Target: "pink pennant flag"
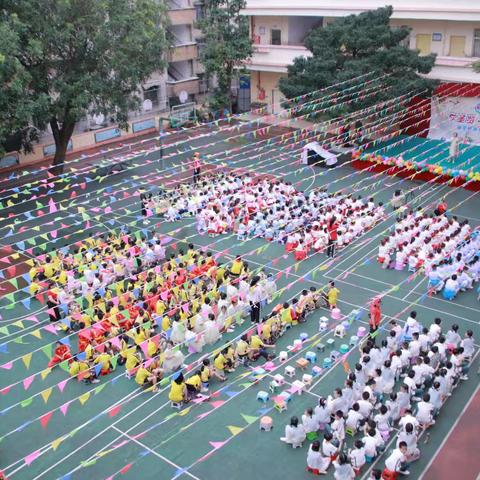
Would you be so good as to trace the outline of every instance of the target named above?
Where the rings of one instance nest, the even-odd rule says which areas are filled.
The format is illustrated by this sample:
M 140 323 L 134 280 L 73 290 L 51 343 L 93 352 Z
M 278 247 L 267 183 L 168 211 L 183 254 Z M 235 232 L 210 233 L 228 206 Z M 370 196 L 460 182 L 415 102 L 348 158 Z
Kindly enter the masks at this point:
M 55 203 L 53 199 L 51 198 L 49 202 L 49 213 L 56 213 L 58 210 Z
M 25 320 L 29 321 L 33 321 L 35 323 L 39 323 L 39 321 L 37 317 L 32 315 L 32 316 L 27 317 Z
M 31 375 L 23 380 L 23 385 L 25 390 L 29 390 L 28 389 L 32 383 L 35 377 L 35 375 Z
M 40 456 L 40 452 L 38 449 L 37 451 L 33 452 L 25 457 L 24 460 L 26 465 L 29 466 L 30 466 L 33 461 Z
M 213 408 L 217 408 L 221 406 L 226 402 L 222 400 L 216 400 L 218 401 L 208 402 L 211 404 Z
M 63 393 L 65 387 L 69 379 L 68 377 L 67 379 L 63 380 L 57 384 L 58 389 Z
M 218 449 L 222 447 L 226 442 L 227 441 L 222 441 L 224 442 L 209 442 L 209 444 L 213 447 L 215 448 L 213 449 Z
M 12 386 L 11 385 L 6 387 L 1 390 L 0 391 L 1 394 L 4 395 L 8 393 L 11 389 Z
M 7 370 L 8 370 L 12 369 L 13 365 L 13 361 L 9 361 L 11 362 L 8 362 L 4 364 L 0 365 L 0 368 Z
M 60 405 L 60 410 L 64 416 L 66 416 L 69 406 L 71 402 L 69 402 L 71 401 L 67 402 L 61 406 Z
M 114 337 L 109 340 L 110 342 L 115 348 L 120 349 L 121 349 L 121 343 L 119 338 L 118 337 Z
M 125 474 L 132 466 L 134 464 L 130 463 L 126 465 L 120 470 L 121 475 L 122 474 Z
M 49 233 L 52 238 L 57 238 L 57 230 L 53 230 L 50 232 Z
M 51 411 L 45 414 L 40 418 L 40 423 L 45 430 L 53 414 L 53 412 Z
M 285 274 L 286 278 L 288 278 L 292 267 L 290 266 L 285 269 Z
M 109 410 L 108 413 L 110 417 L 114 417 L 115 416 L 119 413 L 121 409 L 121 405 L 117 405 Z
M 140 345 L 141 348 L 143 353 L 144 353 L 145 357 L 149 358 L 151 356 L 148 353 L 148 340 L 144 340 Z
M 48 332 L 52 333 L 56 335 L 58 335 L 58 333 L 54 325 L 50 324 L 48 324 L 42 328 Z M 46 311 L 49 313 L 50 313 L 50 310 L 54 311 L 52 310 L 54 309 L 50 309 Z

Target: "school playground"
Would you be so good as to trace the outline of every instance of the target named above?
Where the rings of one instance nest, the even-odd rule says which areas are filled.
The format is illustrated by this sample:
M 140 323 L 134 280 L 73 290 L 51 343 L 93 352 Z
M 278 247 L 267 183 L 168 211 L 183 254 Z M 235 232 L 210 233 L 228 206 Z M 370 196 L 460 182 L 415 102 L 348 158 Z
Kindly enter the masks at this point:
M 419 322 L 428 327 L 435 317 L 442 317 L 444 330 L 457 322 L 462 336 L 466 329 L 472 329 L 477 343 L 480 339 L 479 306 L 476 290 L 460 293 L 453 302 L 427 294 L 427 277 L 402 271 L 382 270 L 376 260 L 379 242 L 397 218 L 387 205 L 388 218 L 336 255 L 333 261 L 320 252 L 298 263 L 280 245 L 255 238 L 240 243 L 233 234 L 213 238 L 198 235 L 191 217 L 169 224 L 158 218 L 145 227 L 140 217 L 139 186 L 157 188 L 168 179 L 180 177 L 194 150 L 199 148 L 206 162 L 219 168 L 241 168 L 287 179 L 303 190 L 326 186 L 329 192 L 342 191 L 388 203 L 396 189 L 412 191 L 410 206 L 431 209 L 445 196 L 449 214 L 468 219 L 475 228 L 480 224 L 479 193 L 448 185 L 422 182 L 353 168 L 348 158 L 332 169 L 300 165 L 299 143 L 304 133 L 299 131 L 294 140 L 280 141 L 293 128 L 275 127 L 229 140 L 233 135 L 214 125 L 203 139 L 198 133 L 202 128 L 169 137 L 162 160 L 154 142 L 131 146 L 127 152 L 106 151 L 95 157 L 80 160 L 64 172 L 72 181 L 60 191 L 46 175 L 42 185 L 52 184 L 47 197 L 38 198 L 31 175 L 17 181 L 10 204 L 4 204 L 0 221 L 2 285 L 0 357 L 0 468 L 10 480 L 52 479 L 200 479 L 205 480 L 242 479 L 313 478 L 305 471 L 308 441 L 299 449 L 293 449 L 279 440 L 292 414 L 301 417 L 304 410 L 345 383 L 345 362 L 337 362 L 314 377 L 311 387 L 300 395 L 294 394 L 285 412 L 276 411 L 270 398 L 265 404 L 256 398 L 260 390 L 268 392 L 271 376 L 292 365 L 308 351 L 316 352 L 316 365 L 321 367 L 330 350 L 348 344 L 347 364 L 355 364 L 359 347 L 349 345 L 349 337 L 368 324 L 368 301 L 383 293 L 383 325 L 394 317 L 402 324 L 411 310 L 417 310 Z M 352 320 L 346 338 L 333 337 L 333 322 L 327 309 L 316 310 L 305 323 L 291 328 L 276 344 L 277 355 L 306 333 L 308 338 L 284 365 L 274 359 L 275 370 L 259 375 L 241 366 L 223 383 L 212 380 L 210 401 L 191 403 L 179 410 L 170 408 L 167 384 L 156 393 L 141 391 L 120 367 L 93 385 L 68 381 L 68 373 L 60 368 L 46 370 L 53 343 L 64 335 L 50 330 L 46 305 L 22 292 L 27 259 L 86 237 L 88 233 L 118 228 L 127 224 L 132 232 L 153 228 L 170 236 L 169 250 L 181 248 L 184 242 L 207 247 L 226 263 L 240 253 L 253 269 L 261 267 L 275 275 L 280 295 L 261 312 L 265 316 L 274 305 L 294 297 L 310 286 L 324 286 L 332 278 L 340 290 L 339 305 L 343 316 Z M 474 480 L 480 470 L 480 460 L 475 449 L 480 407 L 477 372 L 479 364 L 477 351 L 469 374 L 445 404 L 436 423 L 419 442 L 422 457 L 410 467 L 412 479 L 436 480 L 451 479 Z M 127 169 L 103 178 L 83 171 L 128 155 Z M 212 352 L 252 327 L 249 319 L 200 354 Z M 385 453 L 363 469 L 360 479 L 367 479 L 372 468 L 384 468 Z M 267 432 L 259 430 L 259 419 L 266 414 L 273 419 L 274 430 Z M 319 318 L 329 317 L 329 329 L 319 334 Z M 201 355 L 187 355 L 185 363 L 190 366 L 198 359 Z M 386 455 L 395 443 L 395 431 L 387 446 Z M 295 379 L 301 379 L 302 373 L 297 366 Z M 326 347 L 324 352 L 317 349 L 319 342 Z M 332 467 L 324 478 L 333 478 Z M 182 144 L 169 148 L 179 138 Z M 45 215 L 31 214 L 40 209 Z M 335 338 L 333 347 L 326 340 Z M 382 329 L 378 339 L 386 337 Z

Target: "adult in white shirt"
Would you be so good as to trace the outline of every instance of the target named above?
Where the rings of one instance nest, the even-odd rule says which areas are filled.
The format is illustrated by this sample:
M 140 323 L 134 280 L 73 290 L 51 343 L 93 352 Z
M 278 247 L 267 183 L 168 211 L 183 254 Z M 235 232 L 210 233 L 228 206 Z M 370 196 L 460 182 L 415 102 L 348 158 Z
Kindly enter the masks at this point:
M 407 475 L 409 474 L 409 471 L 404 468 L 404 464 L 406 463 L 406 458 L 407 446 L 405 442 L 401 442 L 397 448 L 393 450 L 389 457 L 385 460 L 385 467 L 389 474 L 394 475 L 400 473 Z
M 290 421 L 290 424 L 285 427 L 285 436 L 280 438 L 280 440 L 288 444 L 290 444 L 295 448 L 301 446 L 306 437 L 305 429 L 301 423 L 300 425 L 297 416 L 293 416 Z

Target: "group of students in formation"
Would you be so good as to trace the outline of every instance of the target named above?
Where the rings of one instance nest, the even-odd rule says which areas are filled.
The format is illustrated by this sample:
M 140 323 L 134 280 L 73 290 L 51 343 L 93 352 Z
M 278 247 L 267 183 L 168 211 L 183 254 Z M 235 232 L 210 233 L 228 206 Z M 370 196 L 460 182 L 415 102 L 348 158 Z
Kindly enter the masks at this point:
M 309 315 L 315 310 L 322 307 L 330 308 L 335 307 L 339 291 L 331 281 L 328 287 L 319 289 L 311 287 L 302 291 L 298 298 L 294 298 L 289 302 L 285 302 L 275 305 L 270 314 L 264 317 L 257 327 L 234 341 L 228 343 L 218 354 L 213 357 L 213 365 L 209 358 L 204 359 L 198 369 L 191 375 L 186 378 L 182 373 L 177 373 L 172 381 L 169 399 L 177 406 L 188 402 L 205 394 L 208 395 L 211 378 L 221 381 L 226 381 L 228 372 L 233 372 L 239 366 L 249 367 L 250 363 L 262 357 L 266 361 L 273 359 L 275 354 L 271 349 L 275 347 L 277 340 L 289 329 L 301 323 L 306 322 Z M 265 301 L 269 303 L 273 300 L 267 288 Z M 259 322 L 250 311 L 252 323 Z
M 211 252 L 200 251 L 190 244 L 187 251 L 179 249 L 167 258 L 161 236 L 154 235 L 151 239 L 122 233 L 112 234 L 106 237 L 90 238 L 78 244 L 74 253 L 60 251 L 37 260 L 30 271 L 31 285 L 37 285 L 33 293 L 46 293 L 50 320 L 69 335 L 75 333 L 78 340 L 78 352 L 73 356 L 70 341 L 59 340 L 48 366 L 53 367 L 66 360 L 69 365 L 70 375 L 87 382 L 97 382 L 99 376 L 108 374 L 119 365 L 125 364 L 128 373 L 135 376 L 137 383 L 155 387 L 164 374 L 182 367 L 184 356 L 180 346 L 185 346 L 190 351 L 200 352 L 205 344 L 211 344 L 218 340 L 222 332 L 229 329 L 247 313 L 252 287 L 262 302 L 277 289 L 272 276 L 254 275 L 239 256 L 229 268 L 216 261 Z
M 67 363 L 70 376 L 87 383 L 95 383 L 121 365 L 125 366 L 127 376 L 134 377 L 138 385 L 157 392 L 160 380 L 183 367 L 186 352 L 195 353 L 220 339 L 223 332 L 230 331 L 249 314 L 252 322 L 259 323 L 256 335 L 240 338 L 236 344 L 225 349 L 211 361 L 207 358 L 199 372 L 204 385 L 212 375 L 225 380 L 225 372 L 242 363 L 268 356 L 267 350 L 285 330 L 303 321 L 307 313 L 322 304 L 334 308 L 339 293 L 332 281 L 325 292 L 314 287 L 303 291 L 298 298 L 275 306 L 271 314 L 260 323 L 260 307 L 271 301 L 277 289 L 273 274 L 253 273 L 240 255 L 229 265 L 218 262 L 210 252 L 199 251 L 190 243 L 187 251 L 175 248 L 167 259 L 161 236 L 153 235 L 150 240 L 123 232 L 86 240 L 77 244 L 74 252 L 62 251 L 37 259 L 30 272 L 31 279 L 48 298 L 50 320 L 63 332 L 79 341 L 74 354 L 72 341 L 59 340 L 47 367 L 53 368 L 63 362 Z M 178 375 L 171 386 L 183 385 L 182 375 Z M 183 401 L 191 398 L 186 393 L 190 387 L 181 388 Z M 170 397 L 178 400 L 178 389 Z
M 293 251 L 297 260 L 305 259 L 309 251 L 326 251 L 330 245 L 333 254 L 335 249 L 347 245 L 384 218 L 385 212 L 382 204 L 376 205 L 372 199 L 364 200 L 360 197 L 340 194 L 329 194 L 326 190 L 317 188 L 307 193 L 296 190 L 292 183 L 271 178 L 266 176 L 253 178 L 247 175 L 231 173 L 205 174 L 199 183 L 180 185 L 160 201 L 156 210 L 164 213 L 168 221 L 177 221 L 185 215 L 195 216 L 198 233 L 214 236 L 231 232 L 235 232 L 239 240 L 245 240 L 250 237 L 256 237 L 285 244 L 287 252 Z
M 436 318 L 430 327 L 422 327 L 414 310 L 402 328 L 395 320 L 390 321 L 388 336 L 378 345 L 371 338 L 360 346 L 360 358 L 353 368 L 348 367 L 347 377 L 343 388 L 337 388 L 326 398 L 320 397 L 316 408 L 308 408 L 300 418 L 292 417 L 281 440 L 295 447 L 300 447 L 305 440 L 310 441 L 307 457 L 307 471 L 317 475 L 325 474 L 332 465 L 335 480 L 352 480 L 372 464 L 379 455 L 385 453 L 385 469 L 372 469 L 369 479 L 395 480 L 401 475 L 409 475 L 408 466 L 420 457 L 419 436 L 434 424 L 446 399 L 450 396 L 461 380 L 466 380 L 469 366 L 476 350 L 472 330 L 467 330 L 462 338 L 455 323 L 445 332 L 440 318 Z M 395 448 L 390 452 L 384 452 L 392 435 L 396 435 Z M 347 441 L 347 437 L 352 437 L 352 441 Z
M 390 268 L 401 270 L 407 268 L 410 272 L 414 272 L 422 268 L 428 278 L 430 291 L 436 293 L 441 291 L 445 299 L 452 300 L 459 292 L 473 288 L 473 283 L 480 279 L 480 237 L 477 231 L 473 231 L 467 220 L 460 221 L 456 216 L 449 217 L 444 213 L 435 212 L 429 215 L 419 209 L 415 212 L 410 211 L 397 221 L 390 235 L 382 240 L 378 252 L 378 260 L 384 268 Z

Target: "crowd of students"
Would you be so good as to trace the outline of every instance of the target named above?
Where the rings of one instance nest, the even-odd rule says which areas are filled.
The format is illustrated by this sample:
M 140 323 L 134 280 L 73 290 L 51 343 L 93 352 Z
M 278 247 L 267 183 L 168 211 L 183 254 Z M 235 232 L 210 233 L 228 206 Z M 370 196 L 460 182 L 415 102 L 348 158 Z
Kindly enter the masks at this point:
M 382 268 L 389 268 L 400 270 L 407 268 L 412 273 L 422 268 L 429 280 L 429 287 L 432 292 L 443 292 L 443 296 L 451 301 L 459 291 L 464 291 L 473 287 L 473 283 L 480 278 L 480 238 L 477 231 L 473 231 L 467 220 L 460 221 L 455 217 L 449 217 L 437 211 L 430 215 L 423 213 L 420 209 L 416 212 L 410 211 L 402 218 L 398 220 L 389 236 L 381 241 L 378 253 L 378 261 L 382 264 Z
M 310 441 L 307 457 L 307 471 L 317 475 L 324 474 L 333 464 L 335 480 L 352 480 L 381 454 L 385 452 L 386 445 L 393 434 L 397 436 L 394 450 L 386 454 L 384 470 L 373 469 L 370 479 L 395 480 L 400 475 L 409 475 L 408 465 L 420 457 L 419 435 L 434 424 L 443 404 L 461 380 L 466 380 L 469 366 L 475 351 L 473 335 L 471 330 L 466 331 L 463 339 L 458 332 L 458 325 L 453 325 L 446 333 L 442 329 L 441 318 L 436 318 L 430 328 L 422 327 L 418 321 L 416 312 L 412 312 L 402 328 L 395 320 L 391 321 L 387 338 L 378 345 L 371 338 L 361 345 L 359 361 L 349 370 L 343 388 L 338 388 L 326 398 L 320 397 L 316 408 L 308 408 L 300 418 L 292 417 L 281 440 L 298 448 L 306 440 Z M 347 446 L 346 436 L 352 436 L 351 447 Z M 318 438 L 321 431 L 323 439 Z
M 201 182 L 190 185 L 179 186 L 164 199 L 159 207 L 169 221 L 179 220 L 183 215 L 195 215 L 199 233 L 214 236 L 235 231 L 239 240 L 256 237 L 285 244 L 287 252 L 294 251 L 297 260 L 304 259 L 310 250 L 325 251 L 329 248 L 341 248 L 369 229 L 384 217 L 384 209 L 381 203 L 377 207 L 371 199 L 365 201 L 360 197 L 355 198 L 351 195 L 328 194 L 324 189 L 314 189 L 308 193 L 297 191 L 290 182 L 263 177 L 252 178 L 248 175 L 230 173 L 204 175 Z

